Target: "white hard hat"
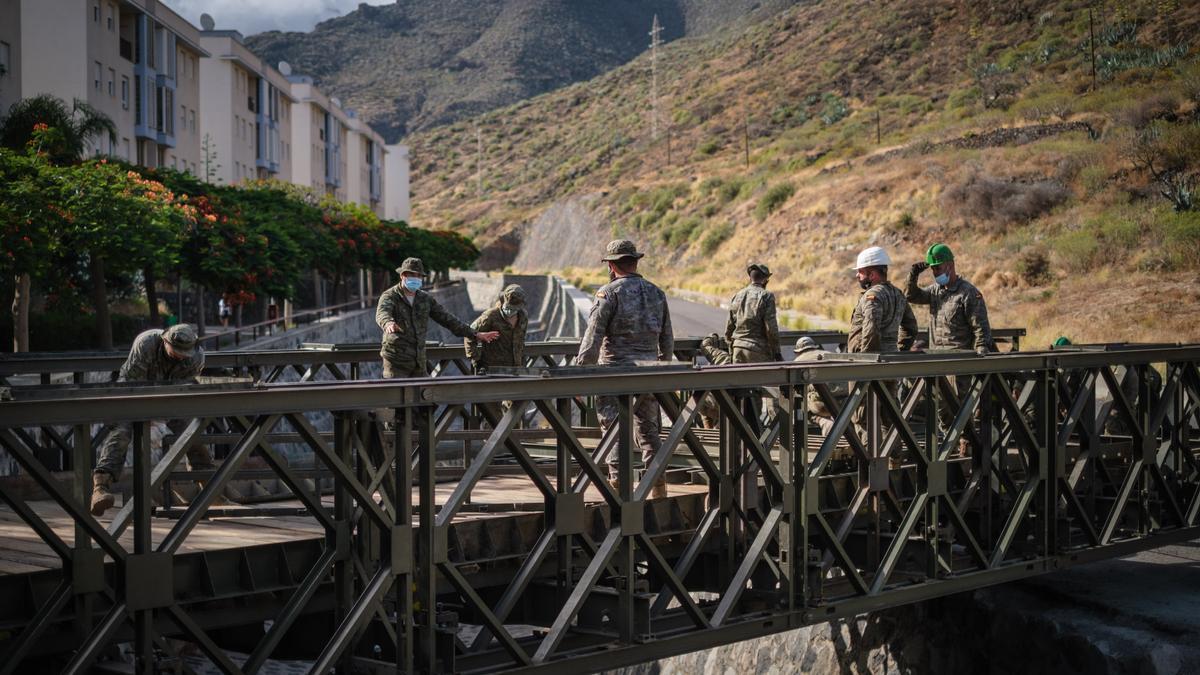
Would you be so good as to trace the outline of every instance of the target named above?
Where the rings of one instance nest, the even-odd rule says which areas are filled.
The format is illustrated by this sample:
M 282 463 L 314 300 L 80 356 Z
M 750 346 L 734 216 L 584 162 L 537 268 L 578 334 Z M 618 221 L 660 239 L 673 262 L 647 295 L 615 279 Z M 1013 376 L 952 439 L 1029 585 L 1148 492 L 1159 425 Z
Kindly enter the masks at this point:
M 890 258 L 887 253 L 882 247 L 877 246 L 873 246 L 865 249 L 859 253 L 855 265 L 852 269 L 857 270 L 870 267 L 879 266 L 890 266 L 891 262 Z

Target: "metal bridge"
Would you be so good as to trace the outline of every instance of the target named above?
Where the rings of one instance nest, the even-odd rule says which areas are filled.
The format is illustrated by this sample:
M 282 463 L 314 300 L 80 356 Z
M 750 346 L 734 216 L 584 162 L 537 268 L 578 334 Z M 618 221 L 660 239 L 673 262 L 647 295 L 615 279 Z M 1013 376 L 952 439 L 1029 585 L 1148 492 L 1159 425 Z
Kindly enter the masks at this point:
M 840 355 L 827 362 L 694 367 L 687 364 L 607 371 L 570 365 L 576 344 L 531 344 L 529 370 L 503 376 L 463 376 L 461 348 L 431 351 L 438 378 L 355 381 L 377 357 L 374 348 L 214 355 L 210 366 L 252 375 L 252 383 L 186 387 L 130 387 L 86 383 L 89 374 L 115 371 L 119 356 L 0 360 L 0 374 L 10 386 L 0 407 L 0 445 L 20 468 L 0 485 L 0 672 L 88 672 L 116 643 L 131 644 L 135 672 L 157 672 L 202 656 L 223 673 L 257 673 L 269 659 L 299 659 L 313 672 L 409 672 L 592 671 L 632 664 L 1008 581 L 1200 536 L 1200 345 L 1098 345 L 1043 352 L 898 354 L 885 357 Z M 106 424 L 123 422 L 135 428 L 131 497 L 110 519 L 87 513 L 90 468 Z M 656 398 L 664 413 L 662 449 L 648 466 L 638 467 L 631 410 L 642 395 Z M 288 488 L 291 502 L 213 506 L 229 483 L 247 477 L 271 477 Z M 224 449 L 215 473 L 182 472 L 178 464 L 195 442 Z M 203 477 L 205 484 L 187 505 L 154 502 L 168 481 Z M 153 420 L 187 420 L 155 464 L 149 445 Z M 616 396 L 620 421 L 604 435 L 595 424 L 594 398 Z M 811 394 L 834 415 L 831 432 L 822 436 L 804 412 Z M 313 453 L 313 467 L 289 465 L 283 450 L 299 445 Z M 667 499 L 648 499 L 652 482 L 663 475 L 670 483 Z M 700 412 L 707 399 L 718 411 L 713 429 L 702 427 Z M 606 482 L 605 461 L 615 458 L 621 479 L 616 490 Z M 680 341 L 677 356 L 692 362 L 696 341 Z M 763 414 L 763 397 L 773 398 L 779 414 Z M 44 384 L 20 385 L 31 374 Z

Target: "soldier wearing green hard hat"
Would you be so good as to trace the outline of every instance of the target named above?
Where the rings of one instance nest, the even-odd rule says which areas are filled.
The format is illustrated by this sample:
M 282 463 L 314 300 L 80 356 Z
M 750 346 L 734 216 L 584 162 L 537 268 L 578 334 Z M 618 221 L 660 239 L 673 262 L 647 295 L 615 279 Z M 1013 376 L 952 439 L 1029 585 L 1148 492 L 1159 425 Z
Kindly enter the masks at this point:
M 970 350 L 983 355 L 994 349 L 986 304 L 980 291 L 957 273 L 954 255 L 949 246 L 943 243 L 935 243 L 927 249 L 924 260 L 912 265 L 905 289 L 905 296 L 911 304 L 930 306 L 929 344 L 931 348 Z M 917 279 L 928 268 L 934 276 L 934 284 L 921 286 Z

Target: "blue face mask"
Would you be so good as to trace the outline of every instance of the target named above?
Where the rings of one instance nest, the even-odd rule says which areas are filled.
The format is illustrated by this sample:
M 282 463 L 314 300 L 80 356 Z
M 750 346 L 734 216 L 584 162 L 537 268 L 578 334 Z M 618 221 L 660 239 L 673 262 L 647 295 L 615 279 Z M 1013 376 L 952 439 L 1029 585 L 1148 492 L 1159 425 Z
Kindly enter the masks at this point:
M 422 288 L 422 280 L 417 277 L 406 277 L 403 282 L 406 289 L 411 292 L 414 292 Z
M 938 285 L 943 286 L 947 285 L 950 280 L 949 274 L 943 273 L 936 276 L 934 280 Z

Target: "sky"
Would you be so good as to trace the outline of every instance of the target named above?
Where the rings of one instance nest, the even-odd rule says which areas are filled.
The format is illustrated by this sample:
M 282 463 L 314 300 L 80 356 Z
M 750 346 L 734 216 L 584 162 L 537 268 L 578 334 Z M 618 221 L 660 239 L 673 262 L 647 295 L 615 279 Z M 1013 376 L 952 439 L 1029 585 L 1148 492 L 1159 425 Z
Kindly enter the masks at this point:
M 345 14 L 357 8 L 362 0 L 165 0 L 165 4 L 199 27 L 201 13 L 208 13 L 214 17 L 217 29 L 235 29 L 246 36 L 269 30 L 309 31 L 320 21 Z M 366 0 L 369 5 L 391 4 L 394 0 Z

